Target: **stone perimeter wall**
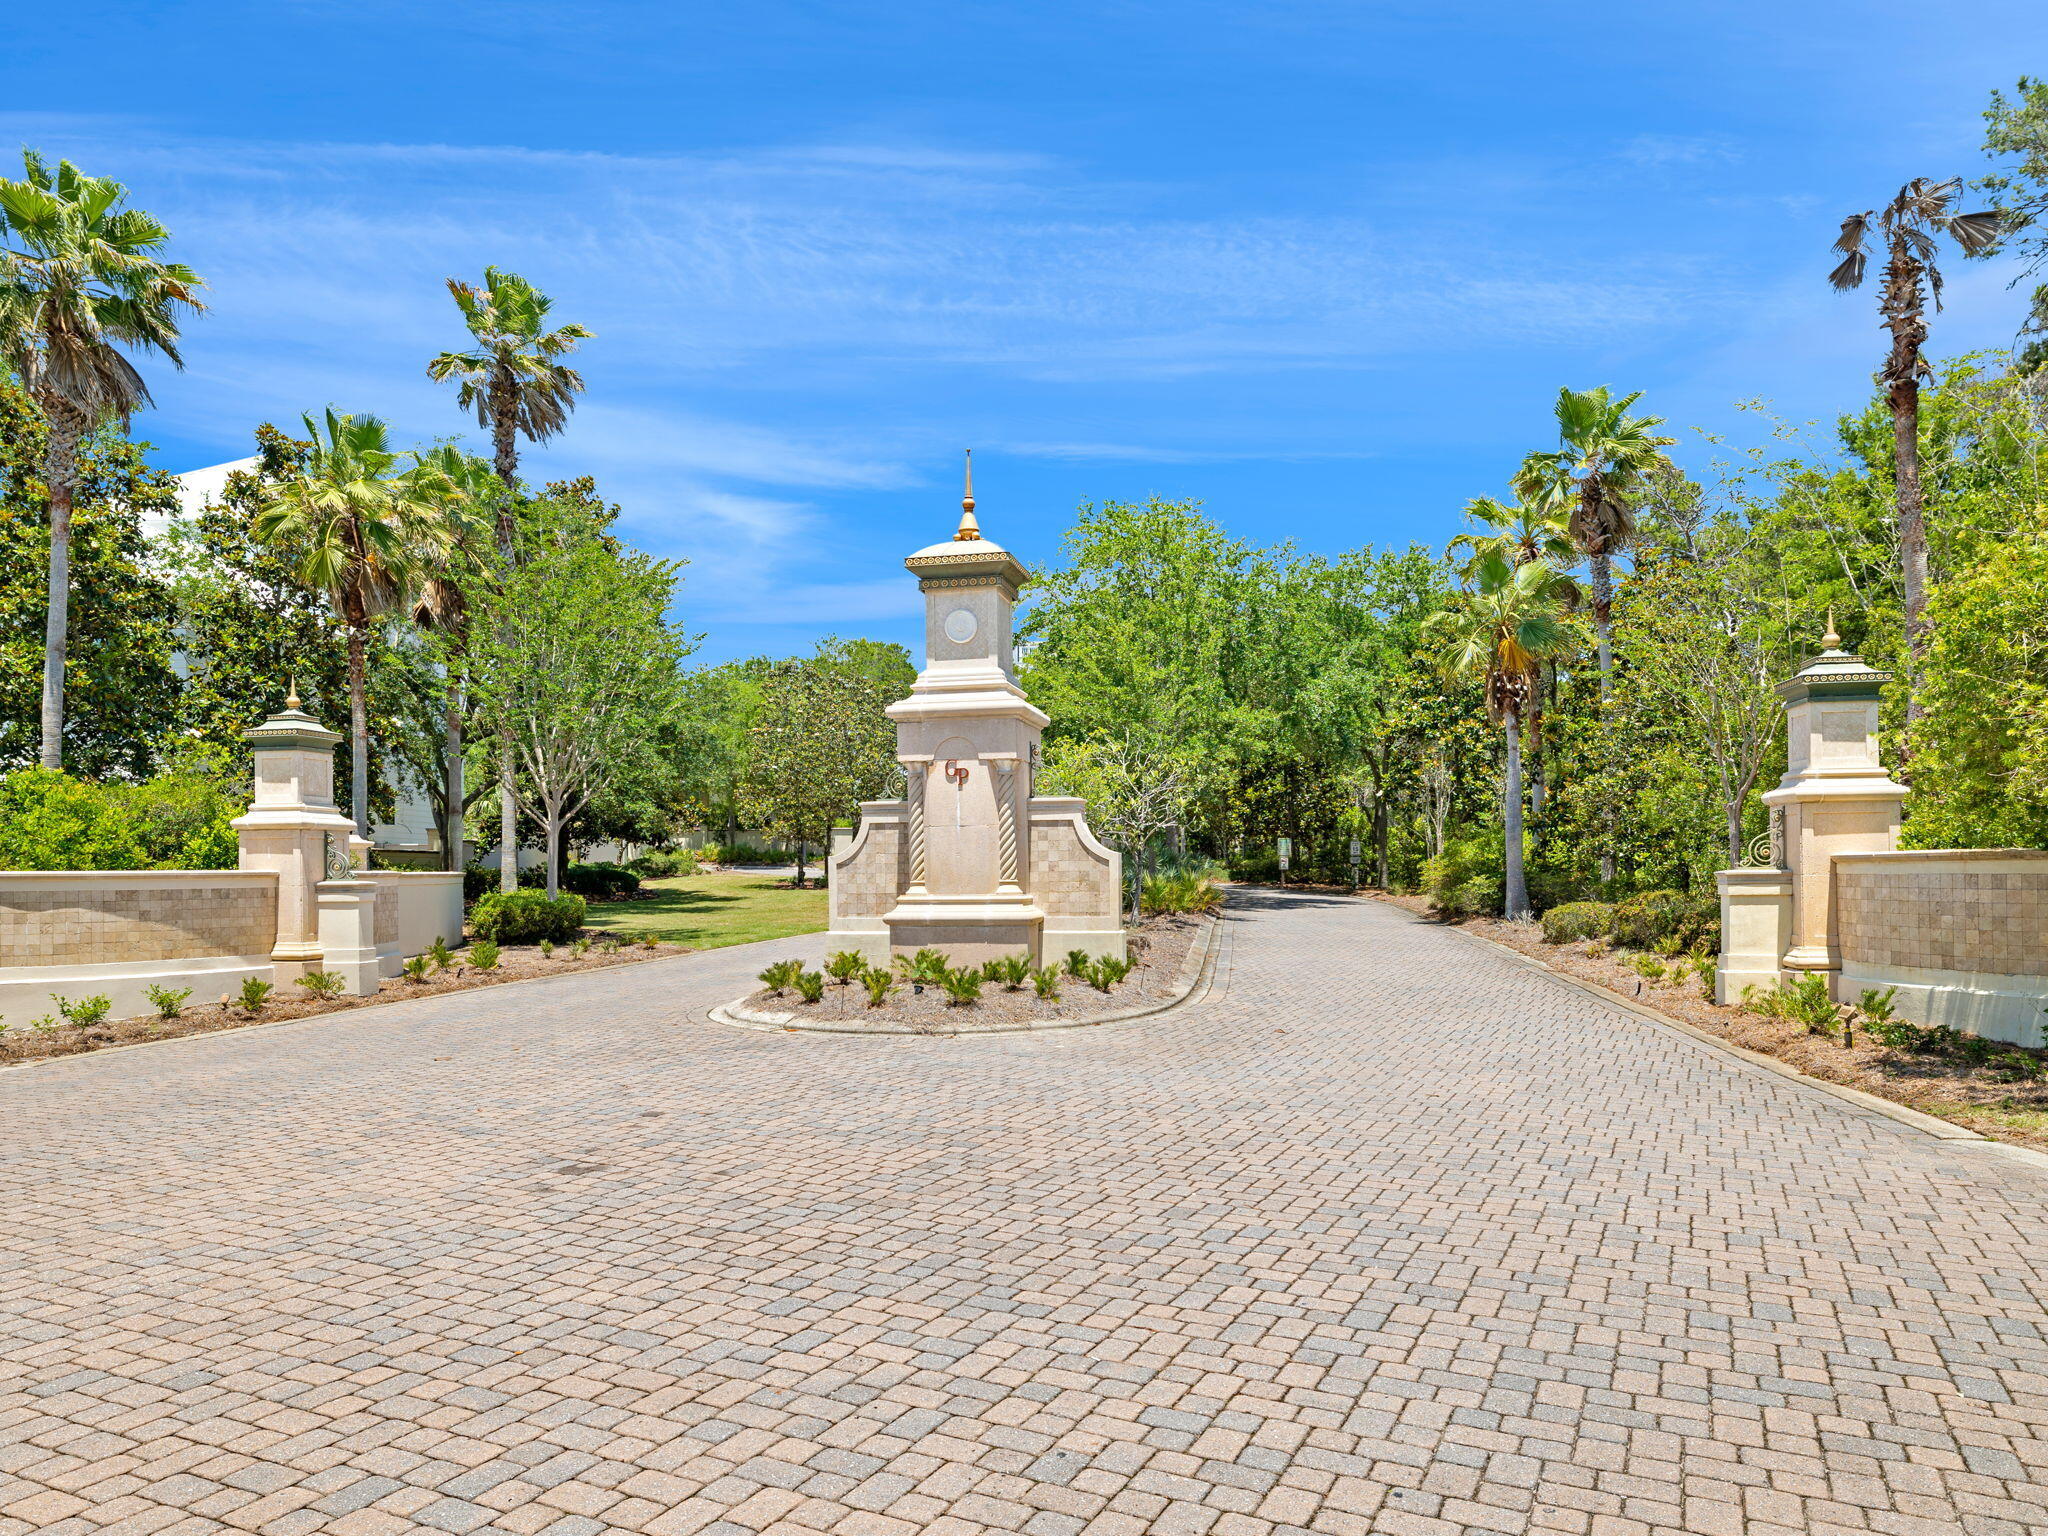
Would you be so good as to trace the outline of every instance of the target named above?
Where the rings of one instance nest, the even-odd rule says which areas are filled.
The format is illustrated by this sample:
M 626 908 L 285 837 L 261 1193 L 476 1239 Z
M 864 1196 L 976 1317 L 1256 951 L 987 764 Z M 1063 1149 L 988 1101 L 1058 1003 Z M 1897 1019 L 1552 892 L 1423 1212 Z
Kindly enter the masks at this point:
M 833 929 L 846 927 L 842 919 L 878 919 L 895 905 L 897 896 L 907 882 L 907 804 L 903 802 L 864 802 L 861 822 L 851 842 L 828 855 L 828 899 Z
M 0 968 L 111 964 L 231 955 L 268 955 L 275 941 L 277 875 L 267 871 L 140 871 L 42 872 L 0 872 Z
M 1841 967 L 1836 996 L 1851 1002 L 1867 987 L 1896 987 L 1898 1011 L 1917 1022 L 1945 1024 L 1996 1040 L 2031 1046 L 2044 1045 L 2043 1008 L 2048 1005 L 2048 850 L 1910 850 L 1836 854 L 1832 867 L 1835 937 Z

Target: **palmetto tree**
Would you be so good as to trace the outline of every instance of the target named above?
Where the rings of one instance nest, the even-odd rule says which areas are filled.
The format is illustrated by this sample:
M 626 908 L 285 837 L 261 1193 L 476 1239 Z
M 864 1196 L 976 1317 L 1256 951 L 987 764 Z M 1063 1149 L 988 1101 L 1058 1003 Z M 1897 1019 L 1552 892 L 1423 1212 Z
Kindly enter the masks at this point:
M 442 834 L 448 869 L 463 868 L 462 845 L 466 800 L 464 780 L 465 662 L 472 608 L 490 573 L 478 541 L 494 510 L 502 504 L 503 486 L 487 462 L 448 444 L 418 456 L 419 474 L 425 488 L 441 497 L 445 523 L 421 567 L 412 613 L 415 624 L 441 635 L 447 686 L 443 728 L 444 805 Z
M 1516 565 L 1496 555 L 1475 563 L 1463 602 L 1432 617 L 1430 625 L 1445 670 L 1478 676 L 1483 683 L 1489 717 L 1502 726 L 1505 738 L 1505 768 L 1502 803 L 1504 822 L 1504 913 L 1512 921 L 1530 916 L 1524 865 L 1520 744 L 1521 726 L 1541 711 L 1540 672 L 1543 659 L 1557 650 L 1567 635 L 1559 616 L 1558 572 L 1542 560 Z
M 1613 595 L 1612 561 L 1635 539 L 1634 498 L 1644 479 L 1669 464 L 1661 450 L 1677 440 L 1655 433 L 1663 418 L 1628 414 L 1641 396 L 1640 390 L 1617 398 L 1606 385 L 1585 391 L 1561 389 L 1555 408 L 1562 448 L 1548 459 L 1557 474 L 1570 477 L 1573 498 L 1567 524 L 1571 540 L 1588 559 L 1601 701 L 1610 697 L 1612 658 L 1611 627 Z
M 351 741 L 351 812 L 359 836 L 369 836 L 369 743 L 367 693 L 367 634 L 373 622 L 405 606 L 423 572 L 440 568 L 453 541 L 446 489 L 435 476 L 390 447 L 387 425 L 375 416 L 340 414 L 329 408 L 322 422 L 303 417 L 312 445 L 296 475 L 275 486 L 253 520 L 254 537 L 296 554 L 299 579 L 325 592 L 346 629 Z
M 120 347 L 154 349 L 179 367 L 178 311 L 202 309 L 193 292 L 202 285 L 190 268 L 155 258 L 170 236 L 148 213 L 125 206 L 126 188 L 117 181 L 87 176 L 63 160 L 53 173 L 36 152 L 24 150 L 24 178 L 0 183 L 0 353 L 34 400 L 49 427 L 44 467 L 50 521 L 40 754 L 42 767 L 62 767 L 72 519 L 79 441 L 109 419 L 122 421 L 151 400 L 145 382 Z
M 1844 257 L 1828 278 L 1835 289 L 1847 292 L 1863 283 L 1873 226 L 1887 258 L 1882 274 L 1880 313 L 1893 341 L 1879 374 L 1893 419 L 1896 495 L 1905 632 L 1913 676 L 1909 677 L 1908 720 L 1918 717 L 1912 689 L 1927 642 L 1926 604 L 1929 568 L 1918 440 L 1920 378 L 1928 371 L 1921 352 L 1928 333 L 1926 310 L 1930 301 L 1938 313 L 1944 280 L 1936 262 L 1939 235 L 1947 234 L 1967 257 L 1984 255 L 1996 244 L 2003 219 L 1995 209 L 1965 214 L 1955 211 L 1962 187 L 1960 178 L 1937 182 L 1918 177 L 1906 184 L 1885 208 L 1851 215 L 1843 221 L 1834 249 Z
M 428 362 L 428 376 L 438 382 L 457 381 L 459 406 L 474 412 L 479 423 L 491 432 L 494 468 L 506 491 L 497 526 L 501 552 L 509 553 L 513 544 L 509 497 L 517 485 L 518 436 L 540 443 L 562 431 L 584 380 L 562 360 L 593 333 L 576 324 L 547 328 L 552 300 L 521 276 L 490 266 L 482 288 L 451 278 L 447 285 L 476 344 L 471 350 L 443 352 Z
M 458 405 L 473 412 L 492 435 L 494 468 L 503 487 L 495 525 L 500 558 L 509 566 L 516 552 L 513 504 L 517 481 L 519 435 L 539 443 L 562 431 L 584 381 L 564 360 L 592 332 L 576 324 L 547 328 L 552 300 L 521 276 L 487 265 L 482 288 L 451 278 L 447 285 L 476 344 L 471 350 L 440 353 L 428 363 L 428 375 L 438 382 L 458 381 Z M 500 881 L 505 892 L 517 888 L 517 823 L 511 742 L 504 740 L 500 752 Z

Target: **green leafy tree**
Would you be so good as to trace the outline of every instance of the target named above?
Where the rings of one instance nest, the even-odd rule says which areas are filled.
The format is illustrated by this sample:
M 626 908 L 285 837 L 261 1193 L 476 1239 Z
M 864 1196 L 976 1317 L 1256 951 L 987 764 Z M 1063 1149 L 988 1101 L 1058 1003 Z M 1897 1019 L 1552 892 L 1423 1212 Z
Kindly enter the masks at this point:
M 66 675 L 66 760 L 80 776 L 148 776 L 178 720 L 181 687 L 172 669 L 174 612 L 172 590 L 144 542 L 143 518 L 168 515 L 177 505 L 170 477 L 147 466 L 141 449 L 109 421 L 77 444 Z M 0 770 L 40 761 L 38 705 L 46 653 L 48 593 L 45 581 L 50 523 L 44 480 L 47 426 L 24 390 L 0 372 Z
M 73 512 L 79 484 L 79 445 L 110 420 L 125 426 L 133 412 L 151 401 L 145 382 L 121 347 L 152 349 L 182 367 L 177 349 L 179 312 L 200 310 L 197 276 L 186 266 L 158 259 L 170 235 L 152 216 L 128 205 L 122 183 L 85 175 L 63 160 L 53 173 L 37 153 L 24 149 L 24 178 L 0 184 L 0 351 L 48 426 L 42 470 L 48 511 L 47 602 L 40 722 L 40 765 L 60 769 L 64 750 Z
M 297 580 L 324 592 L 346 630 L 351 756 L 351 810 L 359 835 L 367 837 L 370 828 L 369 635 L 375 621 L 404 608 L 424 570 L 436 568 L 454 542 L 447 498 L 439 483 L 390 446 L 387 426 L 375 416 L 340 414 L 329 408 L 321 424 L 304 417 L 311 444 L 295 474 L 272 487 L 253 525 L 259 541 L 293 550 Z
M 737 800 L 740 817 L 752 825 L 780 834 L 797 844 L 797 884 L 804 885 L 807 849 L 825 846 L 837 821 L 857 815 L 860 802 L 883 798 L 899 780 L 895 727 L 883 711 L 897 697 L 858 663 L 843 642 L 826 641 L 815 655 L 773 663 L 761 673 L 759 704 Z
M 514 560 L 499 572 L 487 605 L 478 612 L 470 644 L 470 676 L 484 722 L 516 755 L 515 795 L 544 830 L 548 895 L 557 893 L 565 827 L 597 794 L 638 772 L 681 703 L 679 667 L 691 644 L 665 617 L 677 579 L 678 565 L 619 548 L 575 508 L 546 501 L 530 504 L 521 522 Z
M 1991 193 L 2001 222 L 2002 244 L 2021 259 L 2022 278 L 2048 273 L 2048 80 L 2021 76 L 2011 97 L 1994 89 L 1984 115 L 1986 123 L 1985 154 L 2000 163 L 1997 170 L 1974 183 L 1977 188 Z M 2022 373 L 2037 373 L 2048 366 L 2048 283 L 2033 288 L 2027 319 L 2022 329 L 2015 365 Z
M 1143 884 L 1156 840 L 1182 819 L 1202 771 L 1199 761 L 1185 748 L 1129 731 L 1118 737 L 1103 736 L 1057 741 L 1045 759 L 1044 779 L 1050 792 L 1084 798 L 1090 827 L 1122 852 L 1130 923 L 1141 921 Z
M 1995 245 L 2001 229 L 2001 217 L 1994 209 L 1965 214 L 1956 210 L 1962 187 L 1959 177 L 1941 182 L 1915 177 L 1884 208 L 1851 215 L 1843 221 L 1834 249 L 1843 257 L 1828 279 L 1839 292 L 1859 287 L 1864 281 L 1873 234 L 1887 257 L 1880 286 L 1881 323 L 1891 334 L 1891 344 L 1880 373 L 1893 425 L 1893 460 L 1905 635 L 1910 667 L 1907 709 L 1909 725 L 1917 713 L 1912 694 L 1925 649 L 1929 559 L 1920 455 L 1919 411 L 1929 304 L 1940 310 L 1943 278 L 1937 262 L 1939 236 L 1947 235 L 1967 257 L 1986 255 Z

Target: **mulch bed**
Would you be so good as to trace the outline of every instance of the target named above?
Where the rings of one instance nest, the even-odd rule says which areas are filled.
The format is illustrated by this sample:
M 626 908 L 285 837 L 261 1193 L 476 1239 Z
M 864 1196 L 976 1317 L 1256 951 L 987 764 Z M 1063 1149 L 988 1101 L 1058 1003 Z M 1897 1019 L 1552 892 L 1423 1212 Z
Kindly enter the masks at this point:
M 1426 898 L 1374 891 L 1372 896 L 1449 926 L 1456 926 L 1540 960 L 1556 971 L 1639 1002 L 1743 1048 L 1776 1058 L 1812 1077 L 1856 1089 L 1965 1126 L 1988 1137 L 2048 1150 L 2048 1119 L 2038 1128 L 2007 1123 L 1996 1111 L 2048 1116 L 2048 1085 L 1999 1083 L 1987 1069 L 1933 1057 L 1895 1053 L 1859 1039 L 1853 1047 L 1808 1032 L 1802 1024 L 1766 1018 L 1743 1008 L 1716 1004 L 1703 996 L 1698 980 L 1654 985 L 1622 963 L 1627 952 L 1603 953 L 1594 942 L 1548 945 L 1538 924 L 1477 917 L 1447 918 L 1431 909 Z
M 981 998 L 973 1004 L 953 1005 L 939 986 L 927 985 L 920 994 L 902 980 L 880 1008 L 869 1008 L 861 985 L 828 983 L 824 997 L 817 1004 L 805 1004 L 790 990 L 775 995 L 760 989 L 742 1001 L 749 1011 L 795 1014 L 803 1025 L 899 1032 L 905 1028 L 931 1033 L 1083 1022 L 1093 1017 L 1171 1000 L 1188 950 L 1215 919 L 1205 916 L 1171 915 L 1151 917 L 1129 934 L 1129 952 L 1136 965 L 1123 981 L 1104 994 L 1083 979 L 1063 976 L 1058 1001 L 1040 1000 L 1027 980 L 1022 991 L 1010 991 L 1000 982 L 985 983 Z
M 176 1020 L 160 1020 L 151 1015 L 112 1022 L 86 1029 L 60 1023 L 45 1031 L 33 1031 L 22 1020 L 12 1019 L 0 1042 L 0 1068 L 30 1061 L 80 1054 L 103 1048 L 212 1033 L 493 986 L 539 977 L 606 968 L 689 952 L 692 946 L 663 942 L 651 948 L 635 943 L 610 955 L 594 949 L 581 959 L 573 957 L 566 946 L 557 946 L 553 958 L 543 958 L 537 946 L 503 946 L 498 967 L 482 972 L 468 964 L 467 951 L 456 951 L 453 967 L 417 983 L 402 977 L 383 980 L 377 994 L 323 1001 L 307 997 L 295 987 L 280 987 L 269 1002 L 252 1013 L 238 1004 L 221 1001 L 189 1005 Z

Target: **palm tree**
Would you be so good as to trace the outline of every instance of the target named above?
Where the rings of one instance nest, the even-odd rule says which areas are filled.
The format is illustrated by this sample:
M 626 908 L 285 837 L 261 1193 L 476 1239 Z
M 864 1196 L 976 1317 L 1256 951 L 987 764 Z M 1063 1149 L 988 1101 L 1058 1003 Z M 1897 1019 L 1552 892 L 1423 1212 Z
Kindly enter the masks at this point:
M 329 407 L 323 425 L 303 417 L 312 446 L 297 474 L 273 487 L 251 529 L 258 540 L 297 552 L 299 580 L 325 591 L 346 629 L 351 738 L 351 811 L 359 836 L 369 836 L 369 747 L 366 638 L 373 622 L 405 605 L 423 568 L 429 568 L 451 542 L 444 487 L 390 446 L 387 425 L 375 416 L 339 414 Z
M 458 381 L 458 406 L 473 412 L 492 437 L 495 470 L 503 487 L 495 529 L 500 559 L 509 565 L 516 555 L 513 503 L 517 485 L 518 435 L 540 443 L 562 431 L 584 381 L 563 359 L 593 333 L 575 324 L 546 329 L 552 300 L 521 276 L 487 265 L 483 288 L 450 277 L 447 285 L 476 344 L 470 351 L 440 353 L 428 363 L 428 375 L 437 382 Z M 508 739 L 500 749 L 500 889 L 515 890 L 517 874 L 517 814 L 512 782 L 513 752 Z
M 38 153 L 24 149 L 24 179 L 0 179 L 0 233 L 9 241 L 0 251 L 0 352 L 48 423 L 44 468 L 50 519 L 40 758 L 43 768 L 61 769 L 68 641 L 71 536 L 79 441 L 110 419 L 126 424 L 133 411 L 151 402 L 145 383 L 119 346 L 154 349 L 179 367 L 178 309 L 202 310 L 193 292 L 203 284 L 187 266 L 155 259 L 170 235 L 150 214 L 125 206 L 126 188 L 119 182 L 84 175 L 66 160 L 52 174 Z
M 448 524 L 422 572 L 412 616 L 419 628 L 439 633 L 443 639 L 447 686 L 443 733 L 443 843 L 447 869 L 463 869 L 463 830 L 466 806 L 464 776 L 465 661 L 473 597 L 489 574 L 474 537 L 486 509 L 502 505 L 502 487 L 488 463 L 449 444 L 417 456 L 423 480 L 442 497 Z
M 1936 264 L 1938 234 L 1947 234 L 1968 258 L 1985 254 L 1995 245 L 2004 224 L 1998 211 L 1954 212 L 1962 187 L 1960 177 L 1940 182 L 1915 177 L 1883 208 L 1846 217 L 1833 248 L 1844 256 L 1828 278 L 1838 292 L 1860 287 L 1867 270 L 1866 244 L 1874 221 L 1887 256 L 1880 295 L 1881 323 L 1892 333 L 1892 344 L 1879 375 L 1893 419 L 1895 479 L 1905 633 L 1910 663 L 1907 709 L 1909 723 L 1918 716 L 1914 686 L 1927 642 L 1926 604 L 1929 569 L 1918 439 L 1920 379 L 1927 370 L 1921 351 L 1927 336 L 1926 305 L 1940 311 L 1943 278 Z
M 1518 565 L 1494 555 L 1475 564 L 1464 603 L 1433 616 L 1429 626 L 1440 646 L 1445 670 L 1478 675 L 1483 682 L 1489 716 L 1504 729 L 1506 758 L 1502 805 L 1504 820 L 1504 914 L 1512 921 L 1530 916 L 1524 864 L 1520 743 L 1521 725 L 1541 713 L 1540 664 L 1564 642 L 1565 630 L 1559 618 L 1558 572 L 1541 560 Z
M 1660 449 L 1677 441 L 1655 433 L 1663 418 L 1628 414 L 1641 395 L 1639 390 L 1616 399 L 1606 385 L 1585 392 L 1562 388 L 1555 408 L 1562 448 L 1548 459 L 1560 476 L 1569 474 L 1575 496 L 1567 527 L 1573 541 L 1589 560 L 1600 698 L 1604 704 L 1611 695 L 1612 558 L 1628 548 L 1635 535 L 1634 495 L 1643 479 L 1669 464 Z

